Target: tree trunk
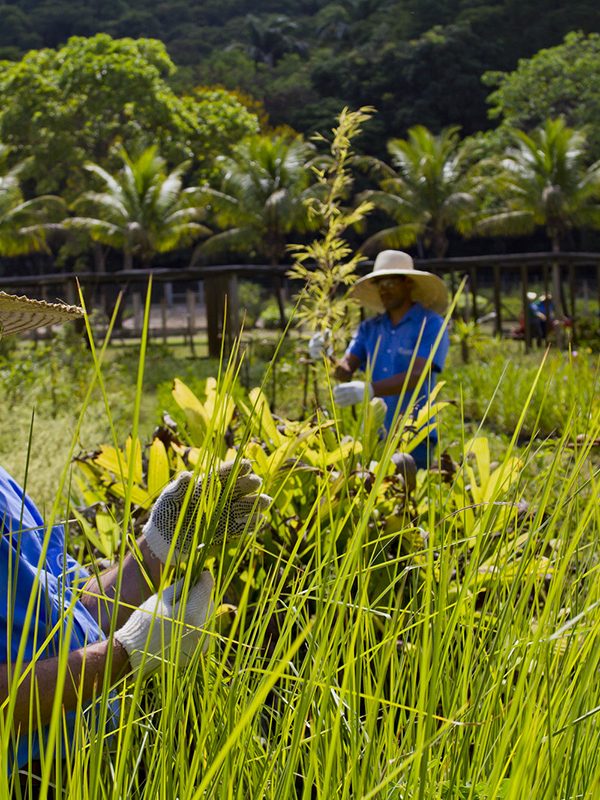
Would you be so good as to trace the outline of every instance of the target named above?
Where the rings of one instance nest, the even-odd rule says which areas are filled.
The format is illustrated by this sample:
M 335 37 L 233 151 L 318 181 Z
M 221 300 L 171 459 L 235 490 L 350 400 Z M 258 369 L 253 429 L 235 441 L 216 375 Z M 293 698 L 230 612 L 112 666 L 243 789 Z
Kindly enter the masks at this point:
M 204 280 L 209 357 L 218 359 L 221 355 L 223 326 L 223 319 L 225 308 L 225 297 L 227 290 L 227 280 L 223 275 L 216 275 L 207 276 Z

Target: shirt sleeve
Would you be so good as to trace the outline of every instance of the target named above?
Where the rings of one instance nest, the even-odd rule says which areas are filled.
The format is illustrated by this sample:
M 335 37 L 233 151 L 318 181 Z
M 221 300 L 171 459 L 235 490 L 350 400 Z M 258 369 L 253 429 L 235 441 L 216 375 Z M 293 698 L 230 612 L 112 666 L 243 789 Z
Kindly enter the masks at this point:
M 346 355 L 353 355 L 359 358 L 360 362 L 360 368 L 364 369 L 368 358 L 367 339 L 365 325 L 364 321 L 360 325 L 350 342 L 346 350 Z
M 432 369 L 437 372 L 442 372 L 449 349 L 449 337 L 445 320 L 437 314 L 427 317 L 416 355 L 423 358 L 429 359 L 433 350 L 432 365 Z M 443 331 L 441 338 L 437 341 L 442 329 Z

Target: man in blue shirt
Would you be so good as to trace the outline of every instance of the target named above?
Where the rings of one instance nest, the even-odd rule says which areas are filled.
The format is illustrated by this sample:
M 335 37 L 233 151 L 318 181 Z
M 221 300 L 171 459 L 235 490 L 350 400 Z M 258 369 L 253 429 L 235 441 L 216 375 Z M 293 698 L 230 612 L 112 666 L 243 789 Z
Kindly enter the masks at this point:
M 362 402 L 365 395 L 383 397 L 387 407 L 385 422 L 387 432 L 391 431 L 394 423 L 408 407 L 415 388 L 422 382 L 415 405 L 415 411 L 425 404 L 436 381 L 437 374 L 443 369 L 449 346 L 449 339 L 443 316 L 448 304 L 448 295 L 444 282 L 436 275 L 415 269 L 412 257 L 400 251 L 386 250 L 378 254 L 372 272 L 357 281 L 352 290 L 363 306 L 381 313 L 362 322 L 335 371 L 335 377 L 342 382 L 334 388 L 334 400 L 340 407 Z M 433 427 L 426 441 L 410 452 L 418 467 L 426 468 L 430 465 L 433 450 L 437 441 L 437 432 Z M 351 380 L 357 369 L 365 370 L 370 375 L 370 382 Z
M 180 556 L 187 557 L 198 544 L 202 519 L 197 519 L 203 481 L 217 481 L 223 492 L 231 484 L 231 498 L 218 522 L 217 537 L 227 533 L 236 537 L 257 523 L 271 498 L 257 493 L 261 483 L 246 460 L 225 464 L 205 480 L 185 471 L 162 491 L 138 540 L 136 550 L 98 576 L 91 576 L 68 553 L 63 525 L 46 526 L 33 502 L 6 471 L 0 467 L 0 705 L 13 738 L 8 754 L 8 765 L 30 766 L 40 757 L 40 746 L 57 704 L 65 714 L 67 729 L 72 731 L 76 713 L 129 671 L 143 679 L 169 658 L 174 640 L 178 639 L 178 663 L 184 666 L 207 640 L 203 627 L 211 609 L 212 576 L 204 571 L 197 582 L 186 588 L 182 579 L 175 585 L 164 588 L 165 565 L 176 565 Z M 0 337 L 76 318 L 84 313 L 79 308 L 0 293 Z M 68 650 L 66 674 L 60 657 Z

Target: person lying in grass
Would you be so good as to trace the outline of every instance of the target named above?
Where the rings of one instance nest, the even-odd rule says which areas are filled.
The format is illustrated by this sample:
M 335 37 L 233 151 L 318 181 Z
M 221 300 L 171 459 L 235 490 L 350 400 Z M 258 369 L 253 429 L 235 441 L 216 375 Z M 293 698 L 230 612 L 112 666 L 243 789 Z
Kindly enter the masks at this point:
M 5 722 L 12 730 L 12 752 L 8 759 L 21 766 L 39 759 L 43 733 L 38 732 L 48 725 L 54 713 L 56 694 L 60 694 L 68 726 L 73 724 L 76 711 L 98 696 L 105 681 L 112 685 L 129 672 L 144 678 L 158 669 L 163 661 L 176 657 L 182 667 L 206 644 L 205 624 L 211 612 L 212 577 L 207 570 L 184 585 L 184 577 L 172 586 L 164 587 L 165 566 L 173 566 L 192 552 L 209 522 L 198 511 L 203 490 L 214 489 L 226 501 L 216 506 L 222 511 L 216 525 L 215 542 L 226 535 L 238 536 L 258 523 L 271 498 L 260 493 L 261 479 L 252 472 L 250 462 L 243 460 L 227 463 L 204 479 L 185 471 L 162 491 L 138 540 L 136 553 L 127 553 L 122 562 L 93 577 L 68 552 L 63 525 L 46 526 L 36 506 L 10 474 L 0 467 L 0 695 Z M 76 318 L 84 312 L 78 307 L 50 304 L 0 292 L 0 335 L 4 336 Z M 68 651 L 66 671 L 63 664 L 65 647 Z

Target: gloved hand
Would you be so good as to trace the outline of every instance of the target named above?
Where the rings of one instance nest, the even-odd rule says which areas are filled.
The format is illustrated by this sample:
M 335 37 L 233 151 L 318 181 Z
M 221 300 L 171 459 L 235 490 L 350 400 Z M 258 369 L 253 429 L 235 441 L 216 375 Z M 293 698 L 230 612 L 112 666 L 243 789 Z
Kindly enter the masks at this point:
M 223 502 L 223 493 L 235 462 L 227 462 L 204 478 L 197 478 L 193 487 L 189 488 L 193 478 L 193 472 L 183 472 L 162 491 L 153 507 L 149 518 L 143 529 L 149 548 L 162 563 L 166 563 L 174 538 L 177 538 L 172 549 L 172 558 L 190 555 L 197 527 L 199 531 L 196 541 L 207 544 L 220 544 L 226 535 L 233 538 L 238 537 L 248 528 L 255 526 L 272 499 L 266 494 L 257 494 L 263 481 L 252 470 L 250 461 L 244 459 L 239 462 L 239 472 Z M 220 514 L 216 524 L 202 515 L 198 521 L 199 510 L 205 498 L 213 495 Z M 214 528 L 214 535 L 210 542 L 206 541 L 205 529 L 210 525 Z
M 333 347 L 331 341 L 331 331 L 327 329 L 323 332 L 318 332 L 313 335 L 309 341 L 308 346 L 309 357 L 313 360 L 321 360 L 325 356 L 329 358 L 333 355 Z
M 374 392 L 371 384 L 360 380 L 355 380 L 339 384 L 333 387 L 333 395 L 335 403 L 341 407 L 362 403 L 366 392 L 368 401 L 373 398 Z
M 201 576 L 199 582 L 190 588 L 183 610 L 180 597 L 183 584 L 183 578 L 176 584 L 168 587 L 160 594 L 154 594 L 132 613 L 125 625 L 114 633 L 114 639 L 120 643 L 127 652 L 132 670 L 135 674 L 140 671 L 144 677 L 157 670 L 162 662 L 171 658 L 171 649 L 174 640 L 180 639 L 178 663 L 183 666 L 188 664 L 198 646 L 203 635 L 202 627 L 212 610 L 211 596 L 213 580 L 209 572 L 205 571 Z M 207 642 L 204 642 L 203 653 L 206 649 Z

